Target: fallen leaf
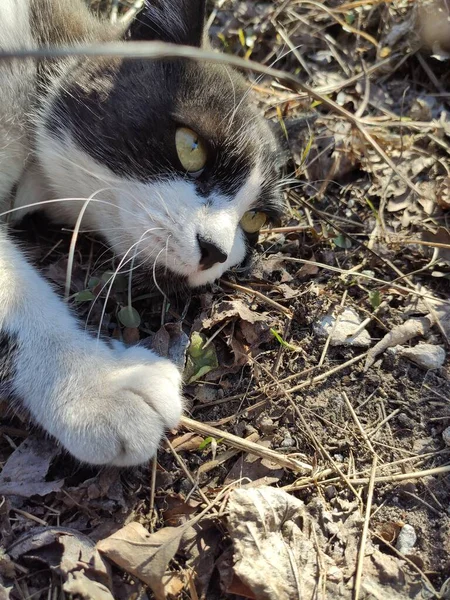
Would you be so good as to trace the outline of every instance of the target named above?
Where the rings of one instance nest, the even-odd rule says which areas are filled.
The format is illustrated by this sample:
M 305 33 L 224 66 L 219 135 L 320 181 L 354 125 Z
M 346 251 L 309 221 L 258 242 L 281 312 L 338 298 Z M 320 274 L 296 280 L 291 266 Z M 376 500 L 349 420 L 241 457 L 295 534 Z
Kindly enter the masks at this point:
M 171 441 L 173 448 L 178 451 L 194 451 L 199 450 L 199 446 L 201 445 L 204 440 L 204 438 L 193 432 L 189 432 L 182 435 L 178 436 Z
M 105 586 L 98 582 L 93 581 L 84 576 L 83 572 L 77 571 L 76 572 L 68 574 L 67 580 L 63 585 L 63 590 L 71 595 L 84 600 L 115 600 L 109 589 Z
M 301 527 L 305 511 L 303 502 L 275 488 L 264 487 L 256 489 L 236 489 L 231 492 L 228 506 L 229 516 L 227 526 L 234 546 L 234 573 L 254 594 L 258 600 L 289 600 L 306 597 L 300 589 L 300 580 L 311 577 L 312 573 L 306 572 L 311 562 L 308 555 L 315 561 L 316 557 L 313 546 L 307 551 L 306 562 L 300 554 Z
M 0 475 L 0 495 L 13 495 L 27 498 L 36 495 L 43 496 L 61 489 L 65 480 L 45 481 L 50 465 L 59 452 L 57 446 L 49 440 L 43 439 L 37 436 L 29 436 L 9 457 Z
M 137 327 L 125 327 L 123 331 L 123 340 L 126 344 L 130 345 L 134 345 L 138 343 L 140 341 L 140 337 L 139 330 Z
M 227 485 L 235 481 L 241 481 L 241 486 L 245 487 L 263 485 L 270 485 L 278 482 L 283 477 L 284 471 L 274 464 L 249 455 L 239 457 L 225 478 L 224 485 Z
M 209 318 L 203 319 L 201 324 L 203 329 L 209 329 L 226 320 L 237 317 L 240 319 L 249 323 L 254 323 L 258 321 L 264 322 L 267 318 L 266 313 L 258 313 L 249 309 L 247 305 L 240 299 L 236 299 L 232 301 L 222 301 L 215 305 L 213 311 L 213 315 Z
M 233 543 L 232 561 L 226 550 L 216 563 L 221 577 L 222 586 L 227 590 L 236 576 L 250 590 L 256 600 L 312 600 L 316 598 L 318 586 L 322 586 L 322 596 L 335 600 L 351 600 L 354 590 L 346 583 L 354 577 L 360 545 L 361 530 L 363 518 L 355 502 L 339 499 L 332 513 L 326 509 L 324 501 L 317 499 L 305 506 L 302 501 L 279 489 L 268 487 L 261 487 L 257 489 L 236 489 L 231 492 L 227 508 L 229 515 L 227 527 Z M 423 584 L 405 570 L 403 561 L 397 557 L 384 554 L 368 540 L 366 545 L 361 583 L 362 596 L 379 600 L 417 600 L 427 596 Z
M 138 578 L 151 588 L 157 600 L 165 600 L 166 596 L 164 583 L 164 579 L 169 564 L 178 550 L 183 534 L 187 529 L 183 527 L 164 527 L 151 535 L 141 524 L 133 521 L 109 537 L 97 543 L 97 549 L 110 560 L 127 572 Z
M 195 575 L 196 587 L 200 593 L 200 597 L 204 600 L 208 598 L 208 587 L 210 583 L 212 575 L 216 566 L 216 559 L 223 540 L 223 532 L 218 529 L 216 521 L 212 519 L 205 518 L 193 526 L 188 528 L 183 536 L 180 548 L 180 554 L 185 557 L 187 565 Z
M 186 523 L 188 517 L 196 512 L 200 502 L 190 499 L 187 502 L 182 495 L 173 493 L 174 494 L 169 494 L 164 497 L 164 506 L 162 513 L 163 518 L 166 525 L 174 527 L 177 527 Z
M 163 584 L 166 596 L 171 599 L 176 600 L 180 598 L 181 591 L 182 591 L 185 585 L 183 580 L 180 576 L 180 572 L 167 572 L 163 577 Z
M 422 235 L 423 240 L 427 242 L 432 243 L 442 244 L 447 246 L 446 248 L 438 247 L 435 248 L 434 258 L 436 262 L 441 262 L 450 267 L 450 231 L 443 227 L 439 227 L 436 232 L 425 231 Z
M 9 555 L 15 560 L 40 562 L 62 577 L 71 589 L 77 589 L 77 593 L 87 600 L 95 599 L 104 600 L 114 600 L 110 590 L 112 585 L 109 567 L 95 548 L 95 544 L 89 537 L 69 528 L 57 527 L 40 527 L 32 530 L 13 543 L 8 549 Z

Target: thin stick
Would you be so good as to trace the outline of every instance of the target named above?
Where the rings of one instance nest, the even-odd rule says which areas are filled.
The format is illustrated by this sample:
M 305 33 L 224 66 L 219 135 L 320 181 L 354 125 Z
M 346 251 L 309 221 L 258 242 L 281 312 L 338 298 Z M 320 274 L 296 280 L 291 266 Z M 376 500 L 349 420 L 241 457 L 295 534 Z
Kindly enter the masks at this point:
M 260 292 L 247 287 L 232 283 L 221 279 L 220 282 L 221 284 L 231 288 L 245 293 L 252 296 L 256 297 L 262 301 L 290 318 L 293 318 L 293 314 L 291 310 L 285 307 L 277 302 L 266 296 Z
M 345 391 L 343 390 L 342 395 L 352 416 L 352 417 L 356 424 L 372 455 L 375 455 L 376 453 L 368 436 L 361 424 L 358 417 L 355 412 Z
M 337 366 L 322 374 L 311 378 L 285 391 L 289 393 L 295 392 L 308 387 L 314 384 L 325 380 L 334 374 L 358 362 L 367 356 L 367 352 L 364 353 L 353 358 L 342 364 Z
M 445 465 L 443 466 L 425 470 L 384 476 L 379 476 L 375 478 L 375 483 L 389 483 L 408 480 L 417 479 L 429 476 L 442 475 L 450 472 L 450 465 Z M 318 481 L 313 479 L 312 481 L 298 485 L 294 484 L 283 487 L 284 490 L 290 492 L 306 488 L 312 485 L 317 485 Z M 348 479 L 348 481 L 353 485 L 367 485 L 371 479 L 367 478 Z M 333 483 L 340 480 L 338 477 L 327 480 L 321 481 L 320 484 L 326 484 Z M 320 474 L 316 475 L 318 479 Z
M 276 451 L 255 443 L 236 436 L 227 432 L 183 416 L 180 421 L 180 425 L 186 429 L 217 438 L 222 438 L 223 441 L 231 446 L 250 454 L 269 460 L 285 468 L 296 471 L 303 471 L 312 472 L 312 466 L 308 464 L 286 456 Z
M 364 563 L 364 558 L 365 550 L 368 534 L 372 503 L 376 469 L 377 463 L 377 456 L 374 454 L 370 476 L 366 506 L 366 513 L 362 533 L 355 578 L 354 595 L 354 599 L 358 600 L 360 591 L 361 583 L 362 571 Z

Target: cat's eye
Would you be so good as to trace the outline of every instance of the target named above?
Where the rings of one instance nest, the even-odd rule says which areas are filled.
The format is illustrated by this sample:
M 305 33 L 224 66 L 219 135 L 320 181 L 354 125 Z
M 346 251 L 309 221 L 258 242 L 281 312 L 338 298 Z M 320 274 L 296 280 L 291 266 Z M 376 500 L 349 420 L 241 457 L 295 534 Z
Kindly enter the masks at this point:
M 204 169 L 207 159 L 207 152 L 205 143 L 197 133 L 186 127 L 179 127 L 176 132 L 175 139 L 176 150 L 181 164 L 184 170 L 192 174 L 196 174 Z
M 244 232 L 251 234 L 256 233 L 264 226 L 267 220 L 267 216 L 265 213 L 253 210 L 246 212 L 241 219 L 240 224 Z

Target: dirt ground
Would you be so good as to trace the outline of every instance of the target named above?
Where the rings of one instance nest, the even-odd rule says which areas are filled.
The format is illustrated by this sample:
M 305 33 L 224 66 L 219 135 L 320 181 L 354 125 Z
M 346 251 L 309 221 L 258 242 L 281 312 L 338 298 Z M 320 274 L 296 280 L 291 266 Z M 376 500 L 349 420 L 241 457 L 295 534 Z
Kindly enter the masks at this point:
M 89 233 L 78 240 L 71 282 L 72 304 L 91 329 L 133 343 L 139 342 L 177 361 L 184 368 L 188 418 L 170 434 L 152 465 L 130 470 L 81 468 L 23 418 L 3 407 L 0 443 L 0 527 L 4 546 L 0 557 L 0 599 L 125 598 L 237 599 L 344 598 L 450 598 L 450 364 L 448 356 L 450 329 L 450 10 L 446 2 L 277 0 L 272 2 L 216 0 L 209 23 L 214 45 L 224 51 L 297 76 L 298 86 L 270 76 L 248 74 L 258 106 L 277 124 L 285 140 L 286 216 L 280 227 L 261 231 L 258 258 L 251 273 L 232 273 L 203 293 L 163 297 L 142 279 L 134 283 L 132 315 L 118 316 L 126 304 L 127 277 L 119 275 L 105 296 L 116 261 Z M 71 234 L 36 218 L 22 225 L 17 235 L 28 244 L 38 267 L 57 286 L 64 287 Z M 118 4 L 125 14 L 132 1 Z

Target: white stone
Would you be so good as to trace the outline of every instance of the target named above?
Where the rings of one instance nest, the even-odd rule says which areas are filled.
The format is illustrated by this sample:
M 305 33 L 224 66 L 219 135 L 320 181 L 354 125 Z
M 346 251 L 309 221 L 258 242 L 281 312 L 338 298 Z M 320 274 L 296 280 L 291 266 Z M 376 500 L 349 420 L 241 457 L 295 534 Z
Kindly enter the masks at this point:
M 440 368 L 444 364 L 446 356 L 445 350 L 440 346 L 424 343 L 422 343 L 410 348 L 402 348 L 399 352 L 400 356 L 409 359 L 420 367 L 427 370 L 436 369 Z
M 396 543 L 396 547 L 399 552 L 403 554 L 408 554 L 414 546 L 417 540 L 417 536 L 414 528 L 410 524 L 405 524 L 400 531 Z
M 442 432 L 442 436 L 444 443 L 448 446 L 450 446 L 450 426 L 449 426 Z
M 339 346 L 343 345 L 363 347 L 367 347 L 371 345 L 371 336 L 365 328 L 360 331 L 355 335 L 361 324 L 361 320 L 357 312 L 352 308 L 345 308 L 342 312 L 338 311 L 330 315 L 326 315 L 317 322 L 314 327 L 316 335 L 327 338 L 332 331 L 330 346 Z M 338 319 L 337 325 L 333 331 L 336 321 Z

